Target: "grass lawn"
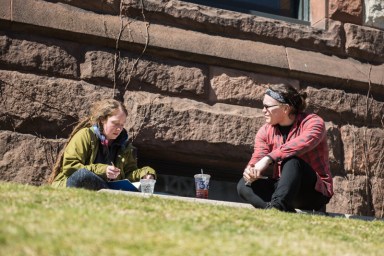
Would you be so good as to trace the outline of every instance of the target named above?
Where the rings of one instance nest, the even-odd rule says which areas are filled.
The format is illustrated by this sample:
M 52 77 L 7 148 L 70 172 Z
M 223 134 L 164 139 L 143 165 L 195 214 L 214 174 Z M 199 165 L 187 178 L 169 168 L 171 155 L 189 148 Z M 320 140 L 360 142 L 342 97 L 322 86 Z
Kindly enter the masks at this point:
M 119 194 L 101 193 L 76 189 L 54 189 L 46 186 L 38 187 L 2 182 L 0 186 L 0 255 L 168 255 L 317 255 L 384 255 L 384 221 L 365 221 L 304 214 L 283 213 L 275 210 L 261 210 L 195 203 L 151 197 L 138 197 Z

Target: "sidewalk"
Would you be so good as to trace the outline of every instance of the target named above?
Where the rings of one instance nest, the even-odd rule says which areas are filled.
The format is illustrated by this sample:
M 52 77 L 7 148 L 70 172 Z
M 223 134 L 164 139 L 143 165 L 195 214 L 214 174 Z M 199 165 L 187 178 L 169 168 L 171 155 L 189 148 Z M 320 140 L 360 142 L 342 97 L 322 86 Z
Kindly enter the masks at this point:
M 188 197 L 184 197 L 171 195 L 159 194 L 142 194 L 144 193 L 126 191 L 106 189 L 103 189 L 98 192 L 118 194 L 123 194 L 131 196 L 146 197 L 158 197 L 164 199 L 178 200 L 183 201 L 199 203 L 225 206 L 232 207 L 244 208 L 255 209 L 252 205 L 245 203 L 241 203 L 225 201 L 214 200 L 208 199 L 203 199 Z M 326 212 L 304 211 L 296 208 L 296 212 L 300 214 L 312 214 L 325 216 L 352 219 L 357 219 L 367 221 L 383 221 L 384 219 L 372 217 L 373 216 L 362 216 L 347 214 L 332 213 Z

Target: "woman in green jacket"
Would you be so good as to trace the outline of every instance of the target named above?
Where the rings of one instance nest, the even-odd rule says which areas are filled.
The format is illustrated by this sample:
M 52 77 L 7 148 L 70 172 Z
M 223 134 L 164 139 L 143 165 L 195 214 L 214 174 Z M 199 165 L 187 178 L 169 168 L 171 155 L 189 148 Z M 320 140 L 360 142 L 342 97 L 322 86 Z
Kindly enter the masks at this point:
M 128 179 L 133 182 L 138 181 L 143 178 L 156 179 L 156 171 L 150 167 L 137 168 L 136 150 L 128 141 L 128 135 L 124 127 L 128 113 L 124 105 L 118 101 L 111 99 L 98 101 L 93 107 L 90 116 L 78 124 L 72 132 L 63 150 L 60 154 L 50 177 L 49 182 L 55 187 L 74 187 L 95 190 L 108 188 L 107 181 L 112 180 Z

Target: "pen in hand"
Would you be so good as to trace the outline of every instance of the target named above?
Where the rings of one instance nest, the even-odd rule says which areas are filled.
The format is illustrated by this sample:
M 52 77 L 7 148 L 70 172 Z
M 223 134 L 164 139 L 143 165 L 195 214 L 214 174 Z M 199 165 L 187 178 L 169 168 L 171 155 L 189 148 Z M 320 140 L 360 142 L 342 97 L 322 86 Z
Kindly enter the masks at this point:
M 120 170 L 117 168 L 115 166 L 112 160 L 111 162 L 111 166 L 113 166 L 113 170 L 111 170 L 112 172 L 112 178 L 111 178 L 108 180 L 116 179 L 119 174 Z M 117 169 L 118 171 L 115 170 Z

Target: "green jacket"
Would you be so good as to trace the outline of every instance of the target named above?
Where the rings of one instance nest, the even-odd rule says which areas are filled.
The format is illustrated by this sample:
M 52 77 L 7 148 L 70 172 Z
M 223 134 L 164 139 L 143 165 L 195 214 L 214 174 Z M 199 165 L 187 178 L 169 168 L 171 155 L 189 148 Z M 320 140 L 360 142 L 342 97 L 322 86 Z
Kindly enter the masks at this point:
M 64 153 L 63 165 L 59 174 L 55 178 L 52 184 L 55 187 L 66 187 L 66 184 L 68 177 L 78 170 L 84 168 L 96 174 L 105 180 L 107 180 L 106 171 L 107 164 L 94 163 L 99 149 L 99 140 L 98 138 L 91 128 L 83 128 L 74 135 L 66 147 Z M 155 170 L 149 167 L 138 168 L 136 159 L 134 153 L 135 148 L 129 143 L 126 143 L 125 147 L 121 147 L 118 151 L 116 160 L 114 165 L 121 170 L 120 174 L 116 180 L 127 179 L 133 182 L 141 180 L 139 179 L 147 174 L 152 174 L 156 176 Z

